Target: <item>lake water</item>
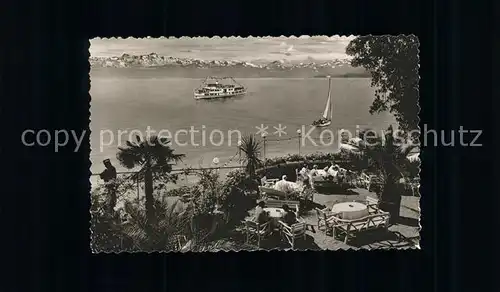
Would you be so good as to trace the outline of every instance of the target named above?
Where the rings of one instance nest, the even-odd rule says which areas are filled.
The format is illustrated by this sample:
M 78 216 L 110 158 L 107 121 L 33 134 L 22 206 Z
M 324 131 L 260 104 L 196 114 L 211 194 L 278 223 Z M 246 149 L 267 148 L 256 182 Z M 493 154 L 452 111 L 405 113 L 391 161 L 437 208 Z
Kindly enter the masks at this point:
M 298 153 L 299 147 L 296 130 L 300 128 L 308 132 L 312 121 L 319 118 L 324 109 L 328 91 L 328 80 L 323 78 L 238 78 L 237 81 L 248 88 L 248 93 L 244 96 L 225 100 L 198 101 L 193 99 L 193 90 L 201 84 L 202 79 L 166 77 L 159 69 L 132 69 L 100 68 L 91 71 L 91 157 L 92 165 L 91 170 L 94 174 L 103 170 L 102 160 L 109 157 L 118 170 L 124 170 L 116 159 L 117 146 L 124 145 L 125 141 L 139 134 L 145 136 L 148 128 L 152 131 L 175 134 L 176 131 L 193 129 L 200 131 L 192 136 L 181 132 L 173 146 L 176 152 L 187 154 L 182 165 L 199 166 L 209 166 L 214 157 L 220 158 L 220 164 L 226 164 L 237 152 L 238 131 L 244 135 L 257 132 L 256 126 L 264 125 L 269 126 L 265 152 L 267 157 L 282 155 L 289 153 Z M 369 110 L 374 94 L 369 78 L 332 78 L 333 119 L 331 126 L 323 129 L 335 132 L 341 129 L 347 129 L 354 132 L 357 128 L 370 128 L 377 131 L 386 129 L 388 125 L 395 122 L 394 117 L 389 113 L 370 115 Z M 300 146 L 300 152 L 305 154 L 320 151 L 333 151 L 337 149 L 337 140 L 331 145 L 316 145 L 306 139 L 304 144 Z M 287 126 L 284 130 L 287 134 L 279 137 L 273 133 L 278 125 Z M 310 136 L 318 139 L 321 133 L 316 129 Z M 330 143 L 330 135 L 326 132 L 324 142 Z M 210 143 L 210 132 L 213 136 L 215 144 Z M 278 142 L 274 139 L 289 139 Z M 201 133 L 202 129 L 205 133 L 205 138 Z M 119 131 L 123 132 L 119 140 Z

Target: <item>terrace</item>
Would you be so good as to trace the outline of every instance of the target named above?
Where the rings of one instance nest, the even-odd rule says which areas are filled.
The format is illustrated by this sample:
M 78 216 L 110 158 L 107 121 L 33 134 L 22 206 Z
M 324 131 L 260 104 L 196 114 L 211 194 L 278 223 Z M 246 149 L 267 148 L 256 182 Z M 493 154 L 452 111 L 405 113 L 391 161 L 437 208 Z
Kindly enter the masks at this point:
M 319 226 L 320 222 L 318 213 L 315 209 L 330 210 L 335 206 L 344 203 L 356 202 L 365 203 L 368 198 L 377 198 L 375 194 L 364 189 L 357 188 L 351 189 L 352 193 L 350 195 L 340 194 L 327 194 L 315 193 L 311 205 L 302 212 L 300 216 L 303 221 L 307 226 L 303 240 L 298 241 L 293 249 L 322 250 L 353 249 L 373 249 L 396 248 L 416 248 L 419 244 L 419 233 L 420 227 L 419 223 L 420 213 L 418 205 L 419 197 L 404 197 L 400 211 L 400 217 L 397 223 L 390 225 L 387 229 L 379 228 L 359 232 L 354 239 L 344 243 L 344 237 L 335 237 L 330 230 L 324 230 L 324 226 Z M 280 234 L 275 233 L 261 241 L 259 248 L 268 249 L 286 249 L 291 247 L 289 243 L 281 238 Z M 255 249 L 255 244 L 251 245 L 246 248 Z M 241 230 L 242 234 L 246 231 Z
M 391 181 L 390 193 L 382 191 L 387 181 L 382 178 L 381 164 L 342 151 L 337 153 L 291 154 L 281 157 L 259 160 L 260 142 L 248 135 L 238 147 L 238 166 L 229 166 L 231 160 L 220 166 L 218 157 L 213 160 L 214 167 L 175 169 L 173 164 L 158 167 L 142 168 L 140 172 L 123 173 L 109 184 L 95 190 L 92 197 L 93 235 L 107 239 L 97 243 L 93 237 L 93 243 L 99 250 L 156 251 L 160 250 L 177 251 L 196 251 L 273 249 L 328 250 L 351 248 L 417 248 L 419 238 L 419 221 L 418 162 L 409 162 L 405 153 L 394 152 L 393 162 L 402 165 L 406 174 L 398 172 L 403 180 Z M 254 216 L 258 202 L 264 202 L 264 206 L 260 206 L 268 216 L 266 223 Z M 109 200 L 112 194 L 118 195 L 112 209 L 102 210 Z M 306 164 L 315 168 L 308 172 L 307 177 L 298 169 Z M 141 153 L 149 151 L 147 147 L 134 146 L 134 151 Z M 182 188 L 178 184 L 182 179 L 186 183 Z M 292 223 L 285 218 L 295 217 Z M 111 245 L 108 238 L 113 238 L 115 242 Z M 386 198 L 381 198 L 379 194 L 385 194 Z M 285 205 L 292 208 L 287 212 Z M 284 176 L 289 178 L 279 181 Z M 267 180 L 259 180 L 265 176 Z M 245 154 L 242 159 L 240 152 Z
M 332 230 L 323 230 L 318 215 L 317 209 L 330 211 L 337 204 L 347 202 L 357 202 L 365 205 L 369 198 L 377 199 L 376 193 L 369 191 L 365 188 L 352 186 L 341 192 L 335 190 L 331 192 L 319 191 L 313 191 L 308 202 L 300 199 L 300 209 L 298 213 L 301 221 L 305 225 L 304 232 L 294 243 L 293 249 L 321 250 L 354 249 L 413 248 L 418 247 L 419 233 L 420 228 L 419 223 L 419 196 L 403 196 L 402 201 L 399 221 L 386 228 L 376 228 L 372 230 L 364 230 L 346 243 L 343 236 L 334 236 Z M 248 229 L 243 223 L 227 226 L 222 222 L 217 228 L 210 250 L 222 250 L 291 249 L 290 242 L 276 223 L 272 234 L 267 234 L 256 242 L 255 238 L 248 239 Z M 182 195 L 174 189 L 164 193 L 159 199 L 166 205 L 176 210 L 177 214 L 185 214 L 189 207 L 189 199 L 185 200 L 186 194 Z M 252 194 L 250 204 L 244 202 L 241 207 L 246 215 L 246 219 L 250 220 L 255 208 L 256 203 L 261 200 L 265 200 L 269 206 L 274 202 L 283 202 L 284 198 L 266 196 L 262 193 L 258 194 L 245 190 L 247 195 Z M 140 202 L 142 190 L 139 181 L 135 180 L 128 196 L 122 200 Z M 181 235 L 176 247 L 170 248 L 178 251 L 194 249 L 190 246 L 190 237 Z M 205 171 L 212 174 L 220 169 L 215 167 L 207 169 L 195 169 L 195 171 Z M 185 180 L 188 180 L 186 170 L 178 169 L 171 172 L 186 175 Z M 280 209 L 282 204 L 278 203 L 274 209 Z M 134 173 L 130 172 L 122 175 L 129 175 Z M 137 195 L 137 200 L 132 198 Z M 229 169 L 236 167 L 225 167 Z

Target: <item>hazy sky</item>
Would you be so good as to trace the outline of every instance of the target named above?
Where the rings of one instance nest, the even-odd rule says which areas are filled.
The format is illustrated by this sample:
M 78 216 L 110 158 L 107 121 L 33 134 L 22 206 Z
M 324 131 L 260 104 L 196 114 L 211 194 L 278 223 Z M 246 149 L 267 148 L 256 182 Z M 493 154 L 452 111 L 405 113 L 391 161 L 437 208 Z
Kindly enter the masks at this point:
M 90 54 L 94 57 L 104 57 L 119 56 L 125 53 L 132 54 L 143 54 L 156 53 L 160 55 L 185 58 L 193 58 L 207 60 L 267 61 L 278 60 L 296 61 L 346 59 L 345 48 L 354 37 L 326 36 L 302 36 L 300 37 L 270 37 L 258 38 L 254 37 L 244 38 L 205 38 L 162 38 L 158 39 L 152 38 L 135 39 L 131 38 L 125 39 L 95 39 L 91 40 Z

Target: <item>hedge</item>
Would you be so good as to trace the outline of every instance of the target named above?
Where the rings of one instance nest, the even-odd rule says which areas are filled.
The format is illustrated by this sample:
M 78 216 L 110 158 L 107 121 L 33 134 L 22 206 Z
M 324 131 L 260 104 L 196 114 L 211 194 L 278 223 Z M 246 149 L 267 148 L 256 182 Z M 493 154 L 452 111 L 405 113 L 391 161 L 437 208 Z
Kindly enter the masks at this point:
M 343 159 L 341 153 L 313 153 L 315 154 L 303 155 L 296 154 L 273 158 L 265 160 L 264 167 L 257 169 L 256 174 L 261 177 L 265 175 L 269 178 L 281 178 L 282 175 L 287 175 L 290 181 L 296 180 L 296 169 L 301 169 L 304 164 L 306 164 L 310 167 L 317 165 L 319 169 L 321 169 L 331 165 L 332 161 L 344 168 L 354 170 L 350 162 Z

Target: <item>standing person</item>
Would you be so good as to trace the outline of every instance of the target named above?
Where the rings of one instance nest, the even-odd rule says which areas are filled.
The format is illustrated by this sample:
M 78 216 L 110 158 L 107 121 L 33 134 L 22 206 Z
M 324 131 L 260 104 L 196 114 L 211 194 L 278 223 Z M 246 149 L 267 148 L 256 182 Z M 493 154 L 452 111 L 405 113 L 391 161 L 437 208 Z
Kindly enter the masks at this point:
M 111 164 L 110 159 L 106 159 L 102 161 L 106 169 L 100 174 L 100 178 L 104 180 L 104 182 L 109 182 L 117 178 L 116 168 Z
M 117 201 L 116 188 L 116 186 L 115 181 L 117 176 L 116 169 L 112 164 L 111 165 L 110 159 L 105 159 L 103 162 L 105 169 L 100 175 L 100 178 L 104 180 L 109 197 L 109 211 L 111 212 L 113 211 Z

